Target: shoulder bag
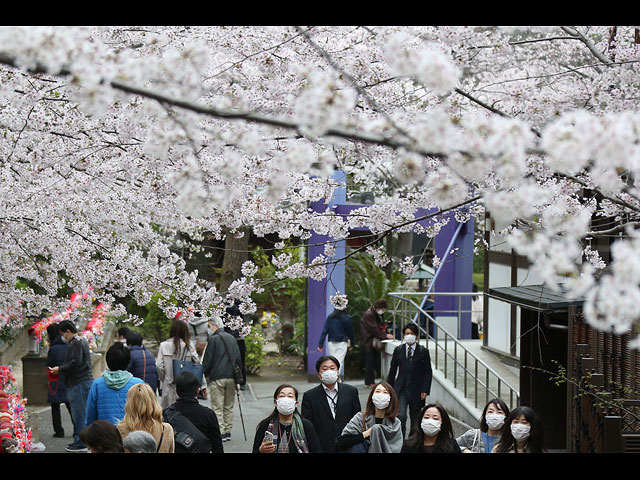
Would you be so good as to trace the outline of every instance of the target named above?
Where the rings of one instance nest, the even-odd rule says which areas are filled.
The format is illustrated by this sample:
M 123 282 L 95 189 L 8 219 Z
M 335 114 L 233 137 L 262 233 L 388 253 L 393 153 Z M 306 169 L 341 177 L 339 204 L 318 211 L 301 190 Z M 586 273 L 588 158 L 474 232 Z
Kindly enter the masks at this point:
M 227 344 L 222 336 L 219 337 L 224 347 L 227 356 L 232 367 L 234 381 L 237 385 L 241 385 L 244 381 L 244 377 L 241 368 L 237 364 L 232 361 L 228 348 Z
M 203 377 L 203 366 L 201 363 L 193 361 L 186 361 L 186 354 L 188 349 L 188 345 L 185 345 L 181 359 L 174 358 L 172 362 L 173 372 L 173 377 L 174 381 L 177 376 L 183 371 L 189 371 L 193 373 L 196 377 L 200 383 L 202 383 Z

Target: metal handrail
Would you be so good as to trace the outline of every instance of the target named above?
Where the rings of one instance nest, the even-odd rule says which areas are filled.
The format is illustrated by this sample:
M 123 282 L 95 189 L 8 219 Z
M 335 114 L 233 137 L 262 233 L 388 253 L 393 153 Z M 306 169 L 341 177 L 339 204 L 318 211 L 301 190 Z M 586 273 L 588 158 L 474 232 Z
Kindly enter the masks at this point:
M 486 393 L 485 403 L 494 397 L 502 398 L 502 384 L 509 392 L 509 404 L 511 408 L 519 404 L 519 390 L 508 383 L 504 378 L 481 359 L 463 345 L 453 334 L 437 323 L 433 317 L 423 310 L 421 306 L 406 296 L 421 295 L 427 295 L 425 292 L 391 292 L 389 296 L 413 305 L 418 312 L 422 314 L 432 322 L 435 328 L 434 332 L 443 332 L 443 341 L 437 340 L 440 336 L 436 333 L 434 338 L 416 322 L 417 315 L 409 319 L 410 322 L 416 324 L 425 339 L 434 341 L 435 351 L 435 357 L 434 362 L 435 368 L 441 370 L 439 359 L 439 350 L 443 351 L 443 373 L 445 377 L 451 380 L 449 373 L 449 367 L 447 359 L 453 359 L 453 384 L 458 389 L 458 367 L 462 368 L 464 374 L 462 388 L 465 398 L 469 398 L 469 388 L 468 376 L 472 377 L 474 388 L 474 396 L 473 401 L 476 408 L 480 408 L 478 395 L 479 387 L 483 388 Z M 459 296 L 480 296 L 483 292 L 429 292 L 428 295 Z M 491 375 L 497 380 L 497 392 L 491 388 Z M 462 349 L 464 357 L 463 363 L 458 360 L 458 348 Z M 484 368 L 485 372 L 484 382 L 480 377 L 479 367 Z M 469 310 L 447 310 L 447 312 L 457 312 L 459 317 L 460 312 L 469 312 Z M 473 362 L 474 370 L 469 370 L 469 356 Z M 449 353 L 449 343 L 453 343 L 453 354 Z M 400 313 L 394 309 L 394 325 L 396 316 Z M 402 326 L 404 330 L 404 320 Z

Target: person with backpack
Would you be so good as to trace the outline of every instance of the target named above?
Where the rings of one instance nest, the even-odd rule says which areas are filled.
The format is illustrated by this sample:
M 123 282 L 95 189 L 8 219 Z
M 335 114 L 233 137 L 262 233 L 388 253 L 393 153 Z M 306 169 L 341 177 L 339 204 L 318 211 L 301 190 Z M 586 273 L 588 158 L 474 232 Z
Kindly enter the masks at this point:
M 176 452 L 196 453 L 195 449 L 199 450 L 199 453 L 224 453 L 218 420 L 213 410 L 200 404 L 197 399 L 200 388 L 200 382 L 191 371 L 183 371 L 174 379 L 177 397 L 176 402 L 165 409 L 163 413 L 165 420 L 173 426 L 176 437 Z M 193 442 L 182 443 L 181 433 L 193 438 Z M 191 444 L 195 448 L 190 448 Z

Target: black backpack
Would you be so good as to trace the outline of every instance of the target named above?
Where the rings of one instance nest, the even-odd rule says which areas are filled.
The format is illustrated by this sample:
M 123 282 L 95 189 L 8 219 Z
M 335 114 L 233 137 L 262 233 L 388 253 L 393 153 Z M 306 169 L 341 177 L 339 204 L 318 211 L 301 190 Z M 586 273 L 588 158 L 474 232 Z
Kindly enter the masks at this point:
M 177 410 L 174 404 L 163 410 L 163 415 L 164 421 L 170 424 L 174 430 L 175 453 L 209 453 L 212 449 L 208 439 L 199 429 L 195 427 L 191 421 Z

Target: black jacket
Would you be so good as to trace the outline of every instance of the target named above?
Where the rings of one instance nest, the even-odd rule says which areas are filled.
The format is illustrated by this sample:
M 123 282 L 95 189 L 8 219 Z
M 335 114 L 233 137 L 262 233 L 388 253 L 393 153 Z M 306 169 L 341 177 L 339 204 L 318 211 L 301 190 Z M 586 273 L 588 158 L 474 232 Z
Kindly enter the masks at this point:
M 154 392 L 157 390 L 158 384 L 158 376 L 156 364 L 156 360 L 152 353 L 143 346 L 135 345 L 130 347 L 130 362 L 126 369 L 136 377 L 141 379 L 151 386 Z
M 65 360 L 68 349 L 68 345 L 62 341 L 61 336 L 57 336 L 50 340 L 50 344 L 47 356 L 47 367 L 51 367 L 60 366 Z M 58 380 L 53 381 L 49 381 L 48 403 L 67 403 L 66 388 L 63 376 L 59 376 Z
M 219 329 L 209 338 L 203 360 L 203 369 L 205 377 L 209 383 L 215 380 L 224 379 L 233 379 L 233 363 L 242 368 L 242 362 L 238 343 L 234 337 L 220 329 Z M 227 356 L 227 349 L 229 353 Z
M 63 376 L 66 387 L 70 388 L 86 380 L 93 380 L 91 355 L 88 342 L 85 338 L 76 335 L 68 344 L 69 347 L 64 362 L 60 367 L 60 372 Z
M 392 385 L 394 389 L 398 394 L 405 389 L 405 381 L 408 375 L 409 401 L 415 408 L 420 408 L 424 405 L 424 401 L 419 396 L 423 392 L 429 395 L 432 381 L 432 369 L 429 350 L 416 342 L 411 371 L 408 371 L 408 366 L 406 354 L 406 344 L 402 344 L 394 349 L 387 381 Z
M 196 398 L 188 398 L 180 397 L 175 403 L 176 408 L 180 413 L 191 421 L 195 427 L 203 433 L 209 440 L 211 447 L 211 453 L 224 453 L 219 424 L 218 420 L 214 411 L 200 404 Z
M 301 408 L 301 414 L 303 418 L 309 420 L 314 426 L 324 453 L 332 453 L 336 451 L 335 445 L 337 439 L 346 425 L 361 408 L 358 392 L 357 388 L 341 382 L 338 386 L 338 398 L 336 406 L 336 419 L 332 416 L 327 397 L 322 383 L 304 393 Z
M 401 453 L 448 453 L 443 450 L 441 446 L 426 447 L 422 445 L 409 446 L 406 440 L 402 448 Z M 448 443 L 450 444 L 451 450 L 449 453 L 462 453 L 460 448 L 455 440 L 450 439 Z

